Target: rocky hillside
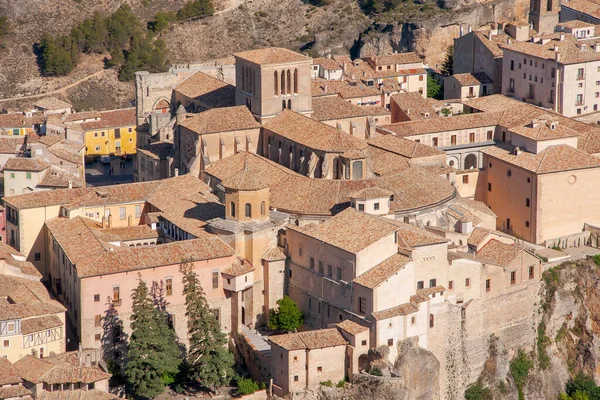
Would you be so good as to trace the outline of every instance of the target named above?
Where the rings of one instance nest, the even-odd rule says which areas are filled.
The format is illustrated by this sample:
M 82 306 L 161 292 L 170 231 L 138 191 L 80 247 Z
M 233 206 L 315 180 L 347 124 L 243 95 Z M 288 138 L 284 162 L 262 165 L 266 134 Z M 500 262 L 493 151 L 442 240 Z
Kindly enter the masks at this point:
M 433 67 L 440 62 L 445 49 L 459 33 L 458 23 L 465 23 L 475 27 L 484 25 L 498 18 L 508 19 L 526 16 L 527 4 L 522 0 L 400 0 L 396 8 L 374 17 L 367 17 L 359 7 L 359 0 L 331 0 L 330 4 L 320 7 L 312 6 L 308 0 L 215 0 L 216 14 L 210 18 L 174 24 L 162 35 L 169 48 L 172 62 L 194 62 L 227 56 L 237 51 L 264 46 L 281 46 L 308 51 L 312 55 L 332 53 L 367 55 L 394 50 L 417 50 Z M 2 42 L 4 56 L 0 68 L 0 98 L 32 95 L 51 91 L 73 83 L 103 68 L 103 56 L 87 57 L 68 77 L 48 78 L 40 76 L 33 50 L 43 33 L 67 33 L 71 28 L 96 12 L 108 15 L 126 2 L 143 21 L 148 21 L 159 11 L 178 10 L 186 0 L 0 0 L 0 15 L 6 15 L 10 20 L 11 32 Z M 101 101 L 103 109 L 131 101 L 133 90 L 125 97 L 107 95 Z M 109 92 L 108 87 L 121 94 L 127 91 L 126 85 L 119 84 L 110 73 L 102 83 L 102 92 Z M 90 104 L 79 104 L 80 95 L 71 98 L 67 93 L 67 99 L 75 102 L 77 108 L 86 108 Z M 91 79 L 82 92 L 94 92 Z

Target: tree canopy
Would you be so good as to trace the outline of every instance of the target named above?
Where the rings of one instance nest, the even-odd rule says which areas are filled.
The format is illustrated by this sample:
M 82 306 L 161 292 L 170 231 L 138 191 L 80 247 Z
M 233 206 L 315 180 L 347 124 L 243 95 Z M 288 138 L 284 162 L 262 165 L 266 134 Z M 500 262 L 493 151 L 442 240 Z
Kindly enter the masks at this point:
M 453 60 L 454 46 L 450 45 L 446 51 L 444 60 L 441 67 L 441 72 L 445 75 L 453 75 Z
M 434 78 L 432 74 L 427 74 L 427 97 L 429 98 L 433 98 L 439 100 L 443 100 L 444 96 L 443 91 L 443 85 L 442 85 Z
M 226 335 L 222 332 L 218 321 L 210 308 L 200 283 L 191 263 L 184 260 L 179 267 L 183 277 L 183 294 L 185 298 L 189 345 L 187 359 L 190 379 L 200 383 L 211 390 L 229 383 L 234 375 L 232 367 L 234 362 L 233 356 L 226 347 L 227 343 Z
M 128 347 L 128 360 L 125 369 L 125 375 L 132 392 L 138 397 L 151 399 L 163 392 L 166 381 L 172 380 L 171 378 L 177 374 L 181 360 L 176 338 L 174 331 L 169 328 L 162 314 L 154 305 L 145 282 L 140 278 L 137 288 L 133 292 L 132 297 L 133 301 L 131 321 L 132 332 Z
M 295 302 L 287 295 L 277 301 L 277 309 L 271 309 L 269 317 L 269 329 L 274 330 L 281 330 L 289 332 L 294 331 L 303 325 L 303 314 Z

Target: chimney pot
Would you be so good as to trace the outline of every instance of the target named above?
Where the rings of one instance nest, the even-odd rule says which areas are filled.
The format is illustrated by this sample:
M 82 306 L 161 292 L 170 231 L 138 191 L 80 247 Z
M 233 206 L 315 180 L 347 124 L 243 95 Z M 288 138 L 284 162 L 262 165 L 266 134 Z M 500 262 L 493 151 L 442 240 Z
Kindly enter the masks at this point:
M 180 169 L 176 168 L 174 170 L 174 176 L 177 177 L 179 176 L 179 170 Z
M 71 189 L 73 188 L 73 182 L 74 181 L 70 180 L 68 182 L 68 188 Z

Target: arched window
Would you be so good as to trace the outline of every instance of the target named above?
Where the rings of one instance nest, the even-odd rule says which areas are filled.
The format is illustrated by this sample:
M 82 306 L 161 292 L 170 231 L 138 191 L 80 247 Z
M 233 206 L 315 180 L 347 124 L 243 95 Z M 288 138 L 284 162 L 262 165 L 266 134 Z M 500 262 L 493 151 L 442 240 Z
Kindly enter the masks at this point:
M 247 218 L 251 218 L 252 216 L 252 212 L 251 208 L 252 208 L 250 203 L 246 203 L 245 206 L 245 217 Z
M 233 202 L 231 202 L 230 207 L 231 217 L 235 217 L 235 203 Z
M 261 204 L 261 215 L 263 215 L 263 217 L 266 213 L 266 205 L 265 201 L 262 201 Z
M 278 92 L 278 75 L 277 71 L 274 71 L 274 94 L 276 97 L 279 93 Z
M 429 327 L 432 328 L 434 327 L 434 315 L 432 314 L 430 314 L 429 319 Z
M 281 91 L 280 91 L 283 96 L 285 93 L 285 71 L 282 71 L 281 74 L 281 82 L 280 87 L 281 85 Z
M 287 94 L 291 94 L 291 74 L 290 70 L 287 70 Z
M 285 100 L 282 100 L 282 109 L 285 109 L 286 108 L 286 104 Z
M 354 161 L 352 165 L 352 179 L 354 180 L 358 180 L 363 179 L 363 162 L 361 161 Z
M 287 106 L 287 108 L 291 110 L 291 101 L 292 100 L 288 99 Z
M 294 71 L 294 93 L 298 94 L 298 72 L 296 68 Z

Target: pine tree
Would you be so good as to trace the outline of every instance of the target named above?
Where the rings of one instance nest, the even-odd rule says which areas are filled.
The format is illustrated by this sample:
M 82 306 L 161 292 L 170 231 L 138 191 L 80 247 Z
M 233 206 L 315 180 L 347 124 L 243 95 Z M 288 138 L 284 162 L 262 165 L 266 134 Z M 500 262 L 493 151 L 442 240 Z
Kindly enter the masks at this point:
M 453 58 L 454 46 L 450 45 L 447 50 L 445 56 L 444 62 L 442 64 L 441 68 L 440 68 L 442 73 L 447 76 L 449 75 L 453 75 Z
M 226 348 L 227 340 L 226 336 L 221 330 L 219 324 L 209 306 L 203 290 L 190 262 L 183 260 L 179 269 L 183 276 L 182 282 L 184 287 L 183 293 L 186 303 L 186 316 L 188 320 L 188 335 L 189 339 L 188 362 L 190 370 L 190 378 L 200 383 L 211 390 L 229 383 L 233 375 L 232 365 L 234 361 L 232 355 Z
M 175 334 L 167 325 L 162 314 L 154 306 L 145 282 L 140 279 L 137 287 L 132 294 L 133 301 L 131 321 L 132 332 L 128 348 L 128 355 L 129 359 L 125 369 L 125 374 L 133 392 L 136 396 L 144 398 L 153 398 L 164 391 L 165 382 L 170 382 L 177 372 L 181 361 L 179 350 L 177 346 Z

